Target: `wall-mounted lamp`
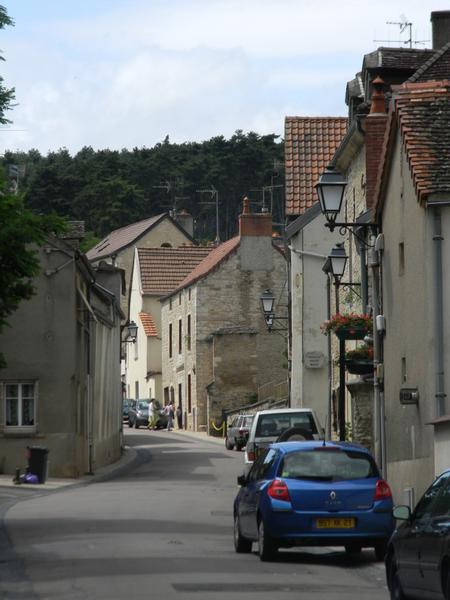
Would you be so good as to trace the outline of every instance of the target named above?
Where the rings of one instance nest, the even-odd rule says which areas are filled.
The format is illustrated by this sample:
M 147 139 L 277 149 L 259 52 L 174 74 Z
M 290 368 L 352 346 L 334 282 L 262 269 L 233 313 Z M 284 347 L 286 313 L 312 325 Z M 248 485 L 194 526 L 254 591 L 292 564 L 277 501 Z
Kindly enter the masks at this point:
M 137 324 L 133 321 L 131 321 L 127 326 L 128 333 L 127 337 L 128 338 L 123 341 L 126 343 L 135 343 L 137 335 L 138 328 Z

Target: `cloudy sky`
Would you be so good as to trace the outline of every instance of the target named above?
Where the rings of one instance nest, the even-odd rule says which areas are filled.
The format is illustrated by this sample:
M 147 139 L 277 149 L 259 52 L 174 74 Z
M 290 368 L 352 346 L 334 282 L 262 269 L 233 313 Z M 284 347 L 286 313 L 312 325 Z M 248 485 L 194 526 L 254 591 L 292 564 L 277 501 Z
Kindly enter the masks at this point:
M 447 0 L 379 0 L 375 2 L 314 0 L 0 0 L 16 24 L 0 32 L 0 47 L 6 60 L 0 67 L 7 86 L 16 88 L 17 107 L 9 115 L 14 124 L 0 130 L 0 151 L 37 148 L 43 153 L 65 147 L 73 154 L 84 146 L 115 149 L 152 146 L 168 136 L 172 142 L 201 141 L 216 135 L 230 136 L 238 129 L 283 135 L 284 117 L 288 115 L 323 116 L 346 115 L 345 85 L 361 67 L 363 55 L 382 45 L 409 46 L 395 41 L 407 41 L 409 29 L 401 33 L 399 25 L 385 24 L 405 20 L 412 22 L 413 40 L 427 41 L 415 47 L 431 47 L 430 11 L 449 9 Z

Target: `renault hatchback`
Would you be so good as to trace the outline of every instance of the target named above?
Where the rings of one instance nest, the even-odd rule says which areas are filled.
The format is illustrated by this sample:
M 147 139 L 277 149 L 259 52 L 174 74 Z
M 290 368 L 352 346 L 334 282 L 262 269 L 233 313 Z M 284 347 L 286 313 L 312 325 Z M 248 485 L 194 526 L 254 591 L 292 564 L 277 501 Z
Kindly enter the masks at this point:
M 368 450 L 359 445 L 347 442 L 293 441 L 272 444 L 258 456 L 248 474 L 238 477 L 238 483 L 241 487 L 234 502 L 234 543 L 236 552 L 251 552 L 253 542 L 257 542 L 260 560 L 272 560 L 279 548 L 299 545 L 308 546 L 344 546 L 348 553 L 359 553 L 363 547 L 373 547 L 378 561 L 384 557 L 386 546 L 394 527 L 391 489 L 381 477 L 375 462 Z

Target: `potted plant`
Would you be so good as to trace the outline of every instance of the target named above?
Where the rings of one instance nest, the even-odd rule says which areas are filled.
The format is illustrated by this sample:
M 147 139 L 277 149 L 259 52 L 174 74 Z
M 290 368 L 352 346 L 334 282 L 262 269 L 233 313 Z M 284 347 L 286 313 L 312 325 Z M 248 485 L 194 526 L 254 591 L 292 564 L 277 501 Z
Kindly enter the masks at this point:
M 363 339 L 367 334 L 372 332 L 372 319 L 368 314 L 348 313 L 337 313 L 321 325 L 321 329 L 324 334 L 327 334 L 333 332 L 341 339 Z
M 345 355 L 345 366 L 349 373 L 362 375 L 369 374 L 373 371 L 373 347 L 367 344 L 363 344 L 355 349 L 347 351 Z

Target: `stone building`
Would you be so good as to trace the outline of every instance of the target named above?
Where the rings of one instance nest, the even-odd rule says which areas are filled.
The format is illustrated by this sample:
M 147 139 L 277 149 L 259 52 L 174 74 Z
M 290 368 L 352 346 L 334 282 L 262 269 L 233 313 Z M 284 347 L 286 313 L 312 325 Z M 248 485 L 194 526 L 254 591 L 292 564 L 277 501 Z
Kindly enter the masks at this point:
M 177 247 L 183 244 L 193 244 L 193 218 L 184 211 L 180 211 L 174 218 L 167 212 L 126 226 L 113 231 L 85 254 L 93 266 L 102 261 L 115 265 L 125 271 L 126 289 L 130 288 L 135 248 L 168 247 Z M 124 313 L 128 315 L 128 304 L 129 298 L 128 293 L 121 299 L 121 307 Z
M 24 471 L 26 464 L 26 446 L 43 446 L 49 450 L 49 475 L 64 477 L 77 477 L 118 460 L 121 454 L 122 440 L 122 402 L 120 372 L 120 322 L 124 316 L 120 308 L 120 299 L 124 286 L 124 272 L 111 265 L 99 264 L 95 270 L 73 244 L 75 239 L 70 232 L 65 239 L 50 237 L 39 253 L 41 271 L 34 281 L 36 293 L 30 300 L 22 302 L 16 312 L 8 319 L 9 325 L 0 337 L 0 342 L 7 364 L 0 372 L 0 472 L 14 474 L 16 466 Z
M 126 396 L 133 399 L 142 398 L 155 398 L 162 401 L 162 385 L 161 342 L 163 335 L 161 320 L 161 306 L 160 299 L 177 287 L 180 283 L 211 251 L 213 247 L 199 247 L 190 245 L 176 248 L 163 247 L 135 249 L 135 253 L 129 297 L 129 321 L 138 324 L 137 336 L 134 344 L 127 343 L 124 378 L 125 382 Z
M 260 306 L 260 297 L 263 290 L 270 289 L 277 300 L 277 309 L 286 316 L 287 290 L 286 262 L 283 251 L 272 239 L 272 216 L 267 213 L 250 213 L 249 203 L 246 198 L 239 225 L 239 235 L 219 245 L 162 301 L 162 360 L 164 401 L 173 400 L 182 407 L 185 427 L 192 430 L 204 430 L 214 434 L 214 427 L 222 422 L 223 412 L 245 406 L 255 401 L 260 386 L 272 382 L 287 381 L 286 335 L 268 332 Z

